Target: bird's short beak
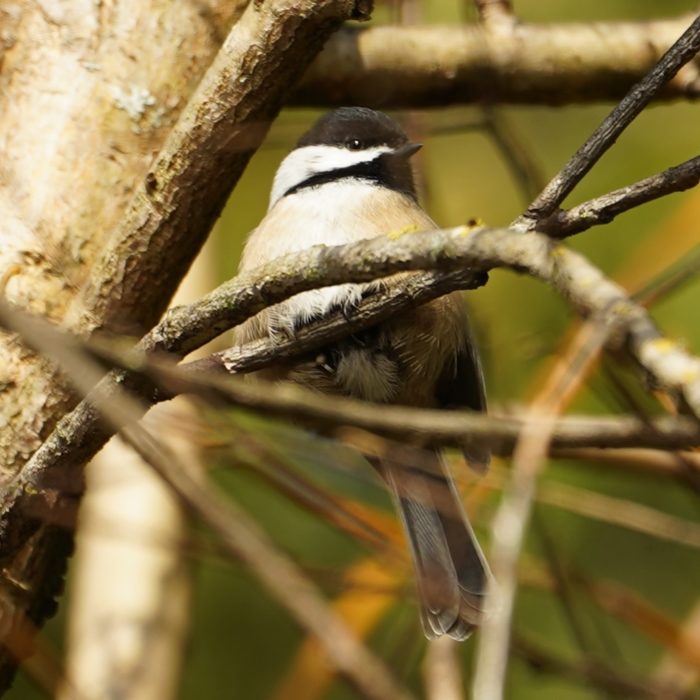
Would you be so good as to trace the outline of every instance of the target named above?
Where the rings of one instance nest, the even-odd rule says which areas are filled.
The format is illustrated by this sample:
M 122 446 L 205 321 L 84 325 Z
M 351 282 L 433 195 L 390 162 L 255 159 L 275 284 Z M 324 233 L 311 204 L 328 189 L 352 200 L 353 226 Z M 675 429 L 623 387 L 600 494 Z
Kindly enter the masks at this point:
M 422 144 L 416 143 L 408 143 L 394 150 L 391 154 L 393 156 L 407 159 L 414 155 L 416 152 L 422 148 Z

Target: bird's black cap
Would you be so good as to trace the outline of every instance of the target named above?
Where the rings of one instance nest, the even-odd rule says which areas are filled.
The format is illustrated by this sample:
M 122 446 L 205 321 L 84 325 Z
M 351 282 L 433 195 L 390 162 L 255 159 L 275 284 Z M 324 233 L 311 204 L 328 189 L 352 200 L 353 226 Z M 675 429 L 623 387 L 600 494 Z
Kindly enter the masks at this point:
M 286 191 L 285 196 L 327 183 L 350 179 L 368 181 L 400 192 L 416 200 L 415 185 L 409 159 L 421 146 L 417 144 L 409 144 L 407 135 L 398 123 L 385 114 L 368 108 L 358 107 L 343 107 L 322 116 L 298 142 L 297 148 L 312 146 L 327 146 L 344 148 L 353 151 L 362 151 L 382 146 L 389 147 L 389 151 L 367 156 L 368 160 L 360 160 L 349 165 L 316 172 Z
M 384 113 L 363 107 L 343 107 L 323 115 L 302 137 L 296 146 L 300 147 L 318 145 L 328 145 L 360 150 L 377 146 L 387 146 L 397 148 L 409 142 L 406 133 L 396 121 Z

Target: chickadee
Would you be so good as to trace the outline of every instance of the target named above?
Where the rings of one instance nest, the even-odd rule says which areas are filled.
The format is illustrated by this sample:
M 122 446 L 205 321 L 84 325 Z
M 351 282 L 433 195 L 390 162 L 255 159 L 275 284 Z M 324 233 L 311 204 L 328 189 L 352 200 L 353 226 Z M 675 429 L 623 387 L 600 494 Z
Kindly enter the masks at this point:
M 247 240 L 239 270 L 244 273 L 274 259 L 318 244 L 339 245 L 408 229 L 430 230 L 438 227 L 419 205 L 409 159 L 421 146 L 410 143 L 403 129 L 387 115 L 367 108 L 345 107 L 322 116 L 280 164 L 274 179 L 267 214 Z M 324 349 L 321 353 L 256 373 L 267 378 L 290 380 L 323 392 L 383 403 L 422 407 L 463 407 L 485 411 L 484 383 L 478 356 L 469 332 L 463 301 L 458 292 L 438 299 Z M 445 634 L 462 641 L 481 620 L 488 569 L 467 519 L 451 477 L 439 454 L 433 453 L 425 464 L 400 464 L 400 458 L 382 457 L 376 465 L 394 496 L 411 549 L 426 636 L 432 638 Z M 243 343 L 281 332 L 293 332 L 295 328 L 340 306 L 350 310 L 360 299 L 367 285 L 344 284 L 301 293 L 258 314 L 236 330 L 236 342 Z M 486 451 L 474 447 L 464 454 L 471 466 L 482 472 L 490 457 Z

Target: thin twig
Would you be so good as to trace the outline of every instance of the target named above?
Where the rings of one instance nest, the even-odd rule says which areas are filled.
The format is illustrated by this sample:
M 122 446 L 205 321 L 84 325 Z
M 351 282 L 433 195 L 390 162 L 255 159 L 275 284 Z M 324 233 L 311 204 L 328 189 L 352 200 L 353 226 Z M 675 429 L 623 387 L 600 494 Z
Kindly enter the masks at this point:
M 538 502 L 565 509 L 583 516 L 636 531 L 655 538 L 694 548 L 700 548 L 700 525 L 691 521 L 668 514 L 647 506 L 578 487 L 574 488 L 562 483 L 548 483 L 542 485 L 539 491 Z
M 610 466 L 633 474 L 648 474 L 654 476 L 671 477 L 683 480 L 688 477 L 689 472 L 694 473 L 693 484 L 700 476 L 700 454 L 695 452 L 672 452 L 650 449 L 623 448 L 619 449 L 595 448 L 555 448 L 550 453 L 553 458 L 579 461 L 590 467 L 599 467 L 608 470 Z
M 700 271 L 700 243 L 691 249 L 684 252 L 679 259 L 662 271 L 631 296 L 634 300 L 647 308 L 651 307 L 674 292 L 678 291 L 683 285 L 697 278 Z
M 223 458 L 232 457 L 236 460 L 236 465 L 248 465 L 255 473 L 306 510 L 322 517 L 324 521 L 331 524 L 343 532 L 381 552 L 385 556 L 397 555 L 395 544 L 384 530 L 376 526 L 376 519 L 368 518 L 365 510 L 355 502 L 345 499 L 294 469 L 274 449 L 270 449 L 269 442 L 234 427 L 226 432 L 231 436 Z
M 687 635 L 679 624 L 639 594 L 619 582 L 599 578 L 593 579 L 583 575 L 578 571 L 567 568 L 566 575 L 581 593 L 602 610 L 628 625 L 634 630 L 664 647 L 678 659 L 700 670 L 700 637 L 692 631 Z M 520 578 L 522 585 L 549 592 L 555 591 L 559 582 L 549 575 L 542 565 L 529 556 L 526 565 L 522 567 Z
M 491 562 L 494 578 L 489 584 L 488 598 L 493 612 L 484 621 L 478 647 L 473 696 L 482 700 L 502 700 L 504 691 L 509 654 L 511 627 L 517 589 L 517 565 L 536 493 L 537 479 L 549 449 L 556 418 L 575 394 L 589 367 L 603 347 L 610 329 L 606 323 L 592 321 L 583 325 L 530 407 L 529 414 L 538 421 L 522 432 L 514 451 L 512 476 L 503 493 L 503 497 L 492 524 Z
M 629 624 L 667 649 L 672 651 L 677 658 L 686 662 L 700 670 L 700 638 L 692 632 L 686 635 L 682 627 L 665 613 L 658 609 L 637 593 L 615 582 L 597 579 L 589 579 L 579 576 L 578 585 L 602 608 L 619 619 Z
M 448 447 L 472 448 L 475 443 L 486 445 L 496 454 L 509 456 L 523 431 L 529 427 L 536 430 L 545 422 L 534 416 L 492 413 L 488 415 L 476 412 L 378 405 L 340 396 L 327 396 L 293 384 L 264 383 L 264 391 L 260 390 L 261 384 L 253 385 L 234 377 L 188 372 L 162 362 L 145 360 L 142 371 L 165 390 L 165 397 L 175 393 L 189 393 L 255 410 L 269 416 L 286 417 L 325 430 L 347 425 L 372 431 L 425 448 Z M 642 420 L 635 416 L 608 417 L 571 416 L 557 420 L 552 426 L 551 449 L 592 447 L 601 448 L 641 447 L 674 448 L 695 446 L 700 440 L 700 427 L 694 419 L 670 416 Z
M 171 359 L 148 355 L 132 350 L 120 351 L 102 344 L 63 336 L 60 340 L 81 346 L 104 361 L 142 375 L 152 390 L 154 400 L 168 399 L 181 394 L 199 396 L 212 401 L 254 410 L 268 416 L 285 417 L 327 431 L 343 425 L 379 433 L 419 447 L 473 447 L 475 443 L 487 445 L 494 454 L 509 456 L 524 430 L 541 428 L 549 421 L 526 413 L 488 414 L 473 411 L 428 409 L 394 405 L 379 405 L 348 397 L 325 395 L 291 383 L 283 384 L 261 380 L 259 384 L 251 384 L 238 377 L 209 371 L 211 363 L 202 371 L 199 361 L 178 365 Z M 672 449 L 700 445 L 700 426 L 693 418 L 666 416 L 642 419 L 636 416 L 567 416 L 551 424 L 551 450 L 573 450 L 585 448 L 609 449 L 649 447 Z M 253 357 L 251 364 L 255 369 L 259 362 L 244 347 L 243 358 Z M 247 371 L 247 362 L 238 366 Z
M 548 570 L 555 582 L 554 591 L 573 637 L 585 659 L 591 657 L 593 650 L 593 645 L 586 612 L 580 609 L 576 604 L 575 595 L 576 591 L 567 570 L 562 561 L 553 536 L 545 522 L 540 511 L 534 509 L 532 519 L 533 527 L 544 555 Z
M 557 211 L 548 218 L 538 222 L 537 229 L 559 239 L 576 234 L 595 226 L 609 223 L 620 214 L 638 206 L 673 193 L 689 189 L 700 183 L 700 155 L 668 169 L 662 172 L 578 205 L 566 211 Z
M 649 506 L 578 487 L 574 487 L 553 479 L 546 479 L 540 484 L 533 499 L 538 503 L 550 506 L 593 520 L 627 530 L 640 533 L 652 538 L 700 550 L 700 525 L 694 521 L 667 513 Z M 507 484 L 508 473 L 494 465 L 480 482 L 483 488 L 497 492 L 502 491 Z
M 611 147 L 619 136 L 650 101 L 677 72 L 686 63 L 694 57 L 700 48 L 700 16 L 697 16 L 690 26 L 665 54 L 656 65 L 628 94 L 615 108 L 550 182 L 513 225 L 520 230 L 532 230 L 543 220 L 552 215 L 566 197 L 606 151 Z

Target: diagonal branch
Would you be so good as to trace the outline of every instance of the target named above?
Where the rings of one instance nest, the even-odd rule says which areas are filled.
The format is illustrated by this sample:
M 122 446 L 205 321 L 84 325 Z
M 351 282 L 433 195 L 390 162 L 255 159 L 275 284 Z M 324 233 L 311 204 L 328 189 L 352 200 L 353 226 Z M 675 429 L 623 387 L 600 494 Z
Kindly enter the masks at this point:
M 670 194 L 690 189 L 700 183 L 700 156 L 696 156 L 674 167 L 571 208 L 565 211 L 557 211 L 548 218 L 538 222 L 538 230 L 556 238 L 564 238 L 588 229 L 594 226 L 609 223 L 619 215 L 633 208 Z
M 367 19 L 372 0 L 280 0 L 273 3 L 252 2 L 234 26 L 145 177 L 120 224 L 94 268 L 87 285 L 71 313 L 82 321 L 74 327 L 82 330 L 105 329 L 139 334 L 156 322 L 225 205 L 226 200 L 262 140 L 290 90 L 327 39 L 345 19 Z
M 550 216 L 585 175 L 614 143 L 618 137 L 681 67 L 695 56 L 700 48 L 700 15 L 693 22 L 646 76 L 638 83 L 612 111 L 526 210 L 514 223 L 515 228 L 526 230 L 534 229 L 540 221 Z

